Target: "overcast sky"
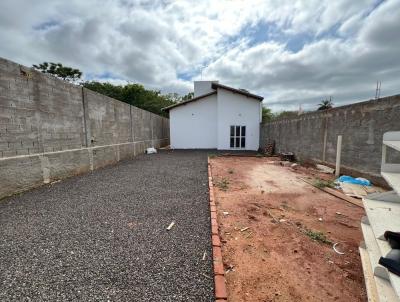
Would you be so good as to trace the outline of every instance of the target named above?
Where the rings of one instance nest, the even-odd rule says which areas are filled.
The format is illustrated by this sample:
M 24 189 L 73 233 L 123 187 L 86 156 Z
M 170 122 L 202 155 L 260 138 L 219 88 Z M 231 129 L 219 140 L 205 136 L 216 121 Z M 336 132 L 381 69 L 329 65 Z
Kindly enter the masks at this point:
M 275 111 L 297 109 L 301 103 L 304 109 L 314 109 L 321 99 L 332 96 L 335 106 L 374 98 L 377 79 L 382 81 L 381 95 L 400 94 L 400 0 L 375 1 L 369 0 L 306 0 L 302 1 L 286 0 L 202 1 L 78 0 L 25 0 L 0 0 L 0 56 L 28 66 L 46 61 L 60 62 L 83 71 L 86 79 L 93 79 L 117 83 L 138 82 L 152 89 L 160 89 L 163 93 L 176 92 L 183 94 L 193 90 L 194 79 L 214 80 L 264 96 L 264 104 Z

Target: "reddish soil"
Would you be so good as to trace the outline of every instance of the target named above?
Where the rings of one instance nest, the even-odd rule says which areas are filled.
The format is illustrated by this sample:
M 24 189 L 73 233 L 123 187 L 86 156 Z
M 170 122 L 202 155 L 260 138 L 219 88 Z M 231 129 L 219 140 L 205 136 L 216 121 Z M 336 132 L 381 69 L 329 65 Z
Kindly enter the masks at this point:
M 223 243 L 223 259 L 226 273 L 229 301 L 367 301 L 358 247 L 363 235 L 360 228 L 360 220 L 364 213 L 363 209 L 324 192 L 300 179 L 312 176 L 318 176 L 327 179 L 333 176 L 321 175 L 310 168 L 300 167 L 295 170 L 277 165 L 273 158 L 239 157 L 215 157 L 211 162 L 221 239 Z M 325 243 L 313 240 L 305 234 L 307 231 L 322 232 L 331 243 Z M 331 244 L 339 242 L 338 248 L 344 255 L 336 254 Z

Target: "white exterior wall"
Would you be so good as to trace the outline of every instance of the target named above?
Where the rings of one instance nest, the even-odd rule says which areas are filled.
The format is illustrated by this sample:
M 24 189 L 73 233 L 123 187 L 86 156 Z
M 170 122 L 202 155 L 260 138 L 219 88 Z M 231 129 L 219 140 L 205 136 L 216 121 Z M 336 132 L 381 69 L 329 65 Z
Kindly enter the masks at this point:
M 218 81 L 194 81 L 194 97 L 197 97 L 214 91 L 216 90 L 212 89 L 212 83 L 218 83 Z
M 245 150 L 258 150 L 259 146 L 260 116 L 261 106 L 261 102 L 253 98 L 249 98 L 243 95 L 231 92 L 227 90 L 219 88 L 217 93 L 218 99 L 218 120 L 217 124 L 218 130 L 218 143 L 217 148 L 220 150 L 226 150 L 230 149 L 230 125 L 242 126 L 246 126 L 246 146 Z
M 170 136 L 171 148 L 180 149 L 213 149 L 217 148 L 217 95 L 213 95 L 202 99 L 170 109 Z

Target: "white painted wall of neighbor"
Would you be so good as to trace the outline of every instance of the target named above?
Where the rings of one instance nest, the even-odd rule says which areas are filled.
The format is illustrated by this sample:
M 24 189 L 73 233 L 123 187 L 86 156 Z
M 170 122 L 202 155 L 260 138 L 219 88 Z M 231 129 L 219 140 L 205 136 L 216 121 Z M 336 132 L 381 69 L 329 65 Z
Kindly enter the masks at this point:
M 253 98 L 250 98 L 224 89 L 218 88 L 217 97 L 218 95 L 218 104 L 217 108 L 218 112 L 218 120 L 217 124 L 218 130 L 218 143 L 217 148 L 220 150 L 226 150 L 230 149 L 230 125 L 246 126 L 246 150 L 258 150 L 259 146 L 259 136 L 261 117 L 260 111 L 261 109 L 261 102 Z
M 217 95 L 212 95 L 202 99 L 179 106 L 170 110 L 170 138 L 171 148 L 180 149 L 213 149 L 217 148 Z

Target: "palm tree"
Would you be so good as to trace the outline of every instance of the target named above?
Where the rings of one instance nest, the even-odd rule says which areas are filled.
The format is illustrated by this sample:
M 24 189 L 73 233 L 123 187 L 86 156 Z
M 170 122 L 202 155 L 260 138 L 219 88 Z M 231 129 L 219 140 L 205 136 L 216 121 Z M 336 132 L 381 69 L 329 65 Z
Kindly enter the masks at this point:
M 333 108 L 333 103 L 331 97 L 328 101 L 328 99 L 324 100 L 323 99 L 319 105 L 318 103 L 319 107 L 318 110 L 325 110 Z

